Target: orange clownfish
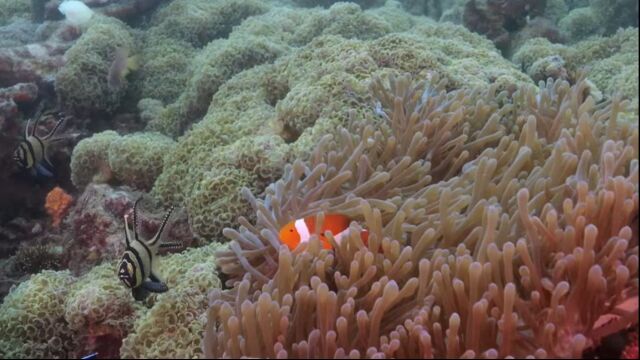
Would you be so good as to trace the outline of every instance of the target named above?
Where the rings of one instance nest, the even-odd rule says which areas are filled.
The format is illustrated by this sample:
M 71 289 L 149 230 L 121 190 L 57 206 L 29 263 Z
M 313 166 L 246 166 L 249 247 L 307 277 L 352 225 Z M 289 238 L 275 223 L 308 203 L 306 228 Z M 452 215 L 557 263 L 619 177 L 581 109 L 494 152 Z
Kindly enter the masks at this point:
M 293 250 L 301 243 L 309 241 L 311 235 L 315 229 L 316 216 L 314 215 L 292 221 L 282 227 L 279 233 L 281 241 L 288 246 L 290 250 Z M 329 230 L 338 244 L 339 244 L 342 238 L 348 234 L 351 219 L 345 215 L 335 214 L 325 214 L 323 226 L 320 232 L 319 238 L 323 248 L 328 249 L 332 248 L 331 244 L 324 233 Z M 368 230 L 362 230 L 361 237 L 366 246 L 368 239 Z

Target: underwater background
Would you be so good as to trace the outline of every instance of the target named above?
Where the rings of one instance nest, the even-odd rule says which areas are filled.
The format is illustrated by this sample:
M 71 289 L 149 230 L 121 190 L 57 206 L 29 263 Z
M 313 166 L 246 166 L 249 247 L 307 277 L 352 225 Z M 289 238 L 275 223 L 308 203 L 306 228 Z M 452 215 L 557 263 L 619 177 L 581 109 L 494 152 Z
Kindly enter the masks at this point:
M 638 0 L 365 0 L 346 2 L 322 0 L 0 0 L 0 358 L 217 358 L 221 357 L 364 358 L 505 358 L 638 358 L 639 179 Z

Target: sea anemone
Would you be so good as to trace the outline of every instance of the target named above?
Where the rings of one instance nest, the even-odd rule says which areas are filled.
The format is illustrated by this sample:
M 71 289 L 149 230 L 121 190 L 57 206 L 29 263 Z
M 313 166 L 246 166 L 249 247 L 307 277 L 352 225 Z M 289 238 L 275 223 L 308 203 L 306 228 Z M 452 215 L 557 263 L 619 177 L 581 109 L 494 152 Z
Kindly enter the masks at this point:
M 244 191 L 257 214 L 255 224 L 241 217 L 239 230 L 225 229 L 224 234 L 231 239 L 229 249 L 216 254 L 230 290 L 212 290 L 203 350 L 208 357 L 527 357 L 579 357 L 609 331 L 594 326 L 601 315 L 619 311 L 615 308 L 626 299 L 638 296 L 638 126 L 616 121 L 628 102 L 616 98 L 596 105 L 582 78 L 572 86 L 564 80 L 543 82 L 539 89 L 523 86 L 510 96 L 493 86 L 488 89 L 446 92 L 436 78 L 430 87 L 406 77 L 391 77 L 387 85 L 377 78 L 371 88 L 382 124 L 374 127 L 375 120 L 361 123 L 321 140 L 307 161 L 297 161 L 286 167 L 284 177 L 266 189 L 264 201 Z M 279 243 L 278 229 L 291 220 L 315 214 L 319 230 L 326 212 L 348 214 L 353 220 L 350 235 L 337 244 L 329 232 L 325 234 L 333 243 L 333 251 L 323 250 L 316 235 L 293 251 Z M 620 322 L 637 323 L 637 311 L 622 313 Z M 360 228 L 369 229 L 367 246 L 360 237 Z

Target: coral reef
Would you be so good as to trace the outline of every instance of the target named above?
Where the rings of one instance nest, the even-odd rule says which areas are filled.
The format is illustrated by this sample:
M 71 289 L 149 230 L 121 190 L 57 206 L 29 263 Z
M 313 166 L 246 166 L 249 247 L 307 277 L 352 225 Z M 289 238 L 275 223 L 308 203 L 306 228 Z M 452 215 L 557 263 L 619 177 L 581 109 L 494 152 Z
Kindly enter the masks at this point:
M 47 194 L 45 202 L 45 208 L 51 219 L 53 227 L 58 227 L 60 223 L 64 218 L 67 214 L 69 209 L 73 202 L 73 197 L 67 193 L 60 187 L 56 187 Z
M 61 270 L 64 261 L 61 247 L 53 247 L 45 245 L 33 245 L 31 246 L 24 246 L 20 247 L 15 255 L 13 262 L 13 269 L 21 273 L 34 274 L 41 272 L 43 270 Z
M 0 129 L 6 120 L 6 119 L 14 117 L 18 111 L 18 104 L 32 103 L 38 96 L 38 88 L 36 84 L 32 83 L 19 83 L 9 87 L 0 89 L 0 120 Z
M 116 49 L 122 48 L 132 52 L 136 46 L 131 30 L 126 24 L 114 18 L 101 16 L 96 14 L 89 21 L 88 27 L 81 36 L 65 54 L 66 63 L 57 73 L 55 79 L 55 89 L 62 107 L 71 113 L 78 114 L 113 113 L 118 107 L 123 97 L 126 93 L 127 85 L 126 80 L 123 86 L 117 87 L 109 86 L 108 79 L 109 70 L 116 55 Z
M 578 41 L 590 36 L 598 33 L 599 26 L 596 15 L 591 7 L 582 7 L 571 10 L 566 17 L 562 18 L 559 22 L 559 26 L 561 30 L 567 37 L 573 41 Z
M 50 79 L 64 63 L 63 55 L 72 45 L 72 41 L 76 39 L 78 35 L 71 25 L 55 24 L 37 33 L 35 29 L 31 29 L 33 42 L 26 40 L 0 47 L 0 86 L 6 87 L 21 83 L 33 83 L 42 84 L 50 82 Z M 21 38 L 11 32 L 9 38 L 13 41 Z M 26 30 L 20 29 L 23 38 Z
M 206 321 L 204 314 L 208 305 L 206 290 L 222 286 L 218 277 L 213 253 L 221 248 L 219 244 L 212 244 L 201 248 L 188 250 L 183 253 L 169 256 L 162 260 L 163 271 L 170 290 L 166 293 L 153 296 L 154 306 L 136 320 L 132 333 L 126 338 L 120 351 L 121 358 L 193 358 L 202 356 L 201 341 Z
M 132 331 L 134 320 L 146 309 L 132 298 L 127 288 L 122 286 L 114 272 L 116 265 L 112 262 L 107 262 L 94 268 L 87 274 L 77 279 L 73 285 L 72 290 L 67 294 L 64 306 L 64 318 L 67 327 L 78 335 L 78 347 L 72 351 L 79 356 L 97 351 L 101 357 L 108 358 L 117 357 L 123 338 Z
M 4 358 L 65 358 L 77 348 L 77 334 L 68 327 L 65 321 L 65 300 L 70 292 L 74 279 L 72 275 L 67 271 L 56 272 L 47 270 L 35 275 L 28 281 L 22 283 L 11 291 L 4 299 L 0 309 L 0 356 Z
M 156 179 L 162 171 L 164 164 L 164 156 L 172 151 L 175 144 L 173 140 L 157 133 L 137 133 L 121 136 L 114 131 L 109 130 L 94 135 L 90 138 L 82 139 L 74 149 L 71 160 L 71 178 L 75 186 L 81 188 L 92 182 L 113 182 L 123 184 L 137 189 L 146 190 L 150 189 Z
M 69 258 L 68 268 L 76 274 L 81 274 L 102 261 L 119 259 L 125 248 L 123 228 L 123 215 L 132 208 L 135 199 L 139 198 L 142 194 L 127 187 L 117 187 L 113 188 L 105 184 L 90 184 L 79 197 L 64 222 L 68 229 L 69 238 L 65 246 L 65 251 Z M 191 231 L 184 211 L 176 211 L 169 224 L 167 236 L 174 241 L 183 243 L 186 248 L 199 245 Z M 154 202 L 144 200 L 144 213 L 139 220 L 139 230 L 143 236 L 153 236 L 160 223 L 160 217 L 162 212 Z
M 248 186 L 258 193 L 281 174 L 283 162 L 292 157 L 304 157 L 325 133 L 334 133 L 339 126 L 349 121 L 353 111 L 372 114 L 375 110 L 368 100 L 367 84 L 371 76 L 395 71 L 439 75 L 448 79 L 450 88 L 482 86 L 494 81 L 505 89 L 530 80 L 500 56 L 490 42 L 456 25 L 428 23 L 404 32 L 386 35 L 374 40 L 347 39 L 333 35 L 318 36 L 307 45 L 289 55 L 282 56 L 273 64 L 264 64 L 242 72 L 225 82 L 210 99 L 207 115 L 179 140 L 175 150 L 167 156 L 165 166 L 151 192 L 165 204 L 185 202 L 189 210 L 192 225 L 197 234 L 211 241 L 219 236 L 224 226 L 231 226 L 238 215 L 249 216 L 247 204 L 238 200 L 238 190 L 243 186 Z M 262 180 L 256 182 L 254 166 L 241 163 L 234 155 L 239 149 L 261 163 Z M 242 33 L 245 25 L 252 31 L 257 31 L 258 23 L 247 21 L 235 31 Z M 229 191 L 224 200 L 218 200 L 218 187 Z M 336 5 L 327 11 L 345 9 Z M 281 33 L 280 38 L 295 39 Z M 225 180 L 217 174 L 224 174 L 229 178 Z
M 169 38 L 164 38 L 160 39 L 154 39 L 154 43 L 150 44 L 146 43 L 141 55 L 142 63 L 140 70 L 142 81 L 140 97 L 144 98 L 151 98 L 167 103 L 171 102 L 177 99 L 184 89 L 188 79 L 187 69 L 195 53 L 195 49 L 187 42 Z
M 296 0 L 83 0 L 95 13 L 86 26 L 71 27 L 58 10 L 59 1 L 0 0 L 0 298 L 0 357 L 80 357 L 97 351 L 99 358 L 303 357 L 600 357 L 637 355 L 637 326 L 638 272 L 638 37 L 637 24 L 637 2 L 590 0 L 318 1 Z M 160 253 L 159 271 L 169 290 L 137 302 L 116 276 L 116 263 L 124 250 L 123 217 L 142 196 L 137 229 L 144 238 L 155 233 L 167 206 L 178 207 L 163 235 L 186 247 L 180 254 Z M 55 153 L 56 179 L 38 179 L 18 172 L 10 154 L 39 102 L 70 114 L 67 145 Z M 295 219 L 315 216 L 318 232 L 328 212 L 351 217 L 350 233 L 338 240 L 326 233 L 334 249 L 323 250 L 316 236 L 293 251 L 280 245 L 279 227 Z M 77 189 L 66 196 L 54 189 L 45 204 L 45 194 L 55 186 L 70 189 Z M 113 83 L 113 68 L 124 69 L 128 69 Z
M 151 37 L 167 37 L 188 42 L 197 48 L 201 48 L 213 40 L 226 37 L 231 31 L 232 27 L 238 25 L 244 18 L 266 12 L 269 8 L 264 2 L 256 0 L 175 0 L 156 12 L 152 20 L 152 26 L 149 31 Z
M 20 18 L 28 18 L 31 10 L 30 0 L 0 0 L 0 26 L 4 26 L 11 20 L 17 17 Z
M 95 267 L 81 277 L 75 277 L 67 271 L 44 271 L 15 287 L 0 306 L 0 355 L 4 358 L 73 358 L 97 351 L 104 358 L 131 357 L 169 357 L 173 358 L 192 357 L 202 354 L 200 341 L 206 320 L 203 315 L 207 307 L 206 290 L 220 286 L 213 254 L 221 245 L 213 244 L 201 248 L 188 250 L 180 254 L 169 255 L 162 259 L 162 271 L 170 290 L 165 294 L 149 296 L 146 304 L 135 302 L 128 289 L 121 284 L 115 274 L 116 263 L 109 261 Z
M 638 29 L 629 28 L 620 31 L 609 37 L 594 37 L 569 46 L 550 43 L 547 39 L 537 38 L 528 41 L 513 55 L 513 61 L 517 64 L 535 80 L 545 80 L 548 76 L 556 78 L 555 74 L 563 74 L 562 68 L 558 70 L 557 66 L 560 61 L 572 80 L 582 70 L 586 70 L 589 78 L 601 92 L 609 97 L 620 95 L 632 101 L 629 111 L 638 114 L 638 62 Z M 554 59 L 551 72 L 540 72 L 540 63 L 549 63 L 549 59 Z
M 545 1 L 537 0 L 513 0 L 509 1 L 499 0 L 470 0 L 465 3 L 463 17 L 463 21 L 465 26 L 472 31 L 485 35 L 495 43 L 498 48 L 505 50 L 509 48 L 511 40 L 512 33 L 524 27 L 527 21 L 527 17 L 532 17 L 543 14 L 545 6 Z
M 638 293 L 638 126 L 618 121 L 619 114 L 629 102 L 613 101 L 596 106 L 582 78 L 573 86 L 561 80 L 534 87 L 522 84 L 512 96 L 493 85 L 484 90 L 443 91 L 442 82 L 427 84 L 391 77 L 388 86 L 378 79 L 371 87 L 386 122 L 376 127 L 366 122 L 319 140 L 307 162 L 297 161 L 286 168 L 283 178 L 267 188 L 264 200 L 254 198 L 248 190 L 243 191 L 255 210 L 256 222 L 241 218 L 239 230 L 225 229 L 225 235 L 232 240 L 228 249 L 217 254 L 217 260 L 232 289 L 211 291 L 204 348 L 207 357 L 517 357 L 578 357 L 607 333 L 607 327 L 594 327 L 597 319 L 610 312 L 626 313 L 616 306 Z M 327 211 L 352 217 L 351 234 L 338 243 L 329 235 L 335 250 L 322 250 L 316 235 L 292 252 L 278 241 L 278 228 L 293 219 L 315 214 L 319 223 Z M 369 229 L 368 246 L 360 239 L 360 228 Z M 626 321 L 637 322 L 637 310 L 623 315 Z
M 86 139 L 81 140 L 74 149 L 71 159 L 71 179 L 74 185 L 79 188 L 83 188 L 92 182 L 100 183 L 109 181 L 112 176 L 108 161 L 108 151 L 112 142 L 119 138 L 118 132 L 113 131 L 104 131 Z
M 112 141 L 108 150 L 108 163 L 115 180 L 121 183 L 132 187 L 136 189 L 149 190 L 162 170 L 164 165 L 164 156 L 172 151 L 175 143 L 172 139 L 157 133 L 135 133 L 120 137 Z

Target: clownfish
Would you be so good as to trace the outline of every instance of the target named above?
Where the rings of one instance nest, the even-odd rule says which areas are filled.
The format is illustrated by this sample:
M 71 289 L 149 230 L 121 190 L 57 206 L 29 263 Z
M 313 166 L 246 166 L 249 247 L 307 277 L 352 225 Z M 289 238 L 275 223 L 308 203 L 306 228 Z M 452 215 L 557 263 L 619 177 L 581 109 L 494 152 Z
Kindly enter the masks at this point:
M 304 218 L 295 220 L 288 223 L 282 227 L 279 233 L 280 239 L 290 250 L 294 250 L 300 243 L 308 242 L 311 236 L 315 232 L 316 219 L 315 215 Z M 319 239 L 324 249 L 332 249 L 331 244 L 324 233 L 329 230 L 338 244 L 348 233 L 351 219 L 345 215 L 335 214 L 325 214 L 323 225 L 319 235 Z M 363 229 L 361 233 L 361 238 L 366 246 L 368 239 L 368 231 Z

